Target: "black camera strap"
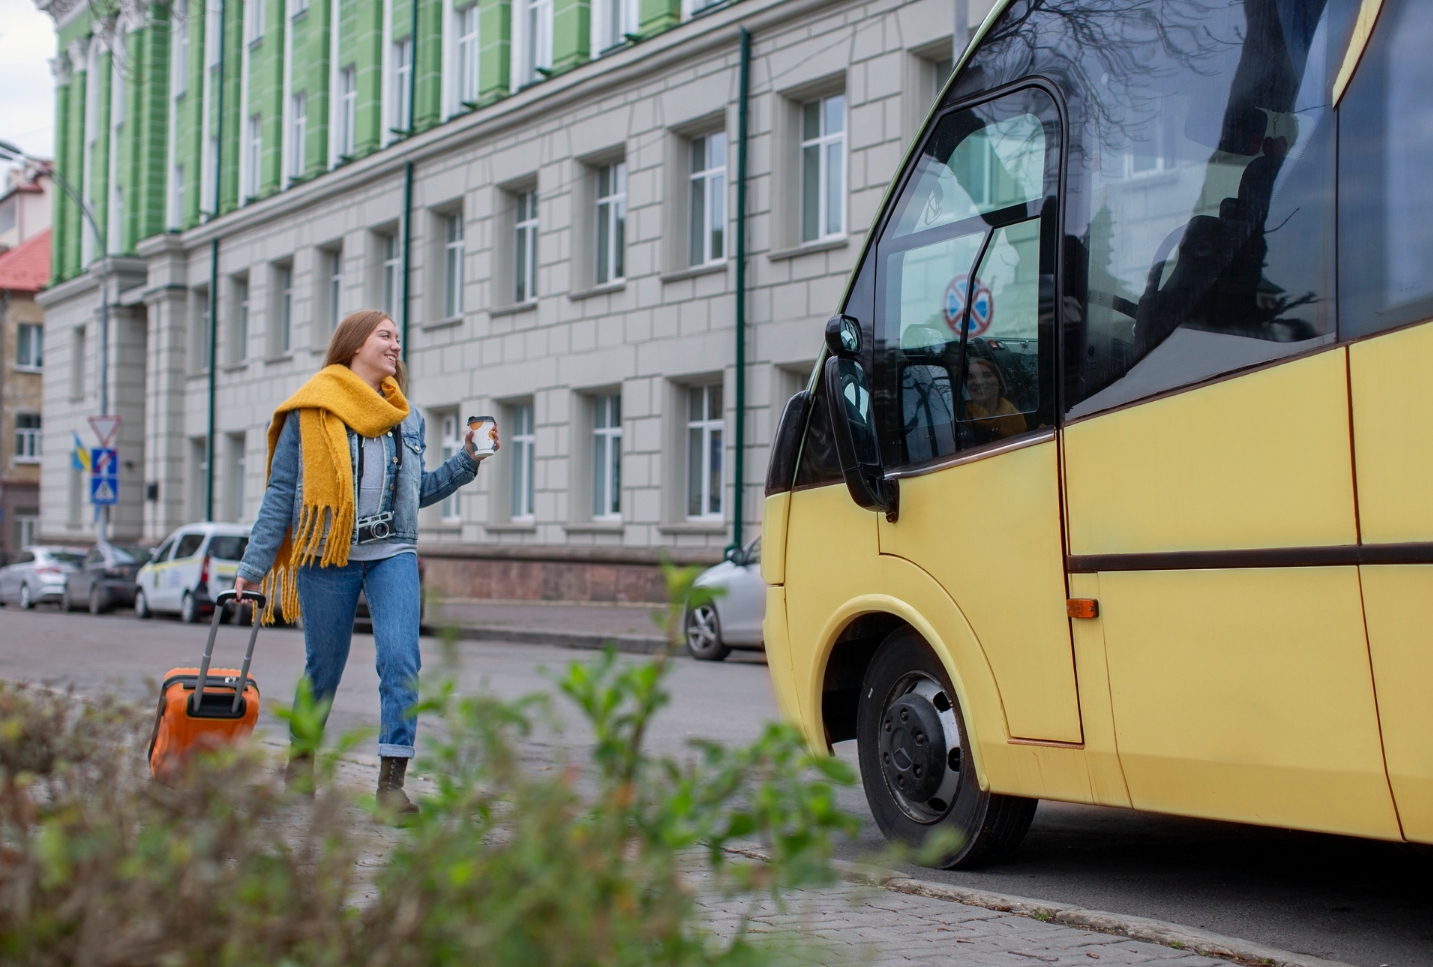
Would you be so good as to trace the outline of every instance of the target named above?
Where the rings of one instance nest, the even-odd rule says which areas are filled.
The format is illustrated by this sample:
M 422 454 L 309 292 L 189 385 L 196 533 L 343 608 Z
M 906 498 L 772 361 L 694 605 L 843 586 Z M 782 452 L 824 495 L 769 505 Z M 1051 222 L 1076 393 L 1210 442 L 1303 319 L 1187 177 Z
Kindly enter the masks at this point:
M 390 486 L 390 493 L 396 497 L 396 488 L 398 473 L 402 466 L 403 460 L 403 445 L 399 431 L 401 424 L 395 424 L 391 431 L 393 437 L 395 449 L 395 456 L 394 461 L 396 465 L 392 482 Z M 359 434 L 358 457 L 355 484 L 356 497 L 361 490 L 365 461 L 366 439 Z

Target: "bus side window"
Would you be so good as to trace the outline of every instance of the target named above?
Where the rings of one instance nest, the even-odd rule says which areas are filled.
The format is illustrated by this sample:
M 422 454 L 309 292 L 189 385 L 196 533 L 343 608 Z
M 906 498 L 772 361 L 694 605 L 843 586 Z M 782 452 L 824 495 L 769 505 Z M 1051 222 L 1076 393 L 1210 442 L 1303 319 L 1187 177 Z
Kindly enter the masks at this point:
M 1357 4 L 1309 0 L 1264 5 L 1220 0 L 1200 7 L 1198 29 L 1190 28 L 1187 43 L 1165 44 L 1153 33 L 1111 30 L 1108 35 L 1128 38 L 1114 50 L 1083 52 L 1084 89 L 1092 99 L 1072 122 L 1065 292 L 1066 406 L 1071 417 L 1083 416 L 1330 343 L 1334 337 L 1333 273 L 1335 124 L 1330 91 Z M 1179 36 L 1181 9 L 1162 4 L 1168 37 Z
M 817 379 L 813 402 L 795 477 L 794 488 L 800 489 L 844 482 L 830 422 L 823 379 Z
M 1354 338 L 1433 318 L 1433 177 L 1429 176 L 1433 157 L 1433 62 L 1427 54 L 1433 42 L 1433 6 L 1411 0 L 1388 0 L 1379 14 L 1378 26 L 1339 106 L 1339 286 L 1341 339 Z

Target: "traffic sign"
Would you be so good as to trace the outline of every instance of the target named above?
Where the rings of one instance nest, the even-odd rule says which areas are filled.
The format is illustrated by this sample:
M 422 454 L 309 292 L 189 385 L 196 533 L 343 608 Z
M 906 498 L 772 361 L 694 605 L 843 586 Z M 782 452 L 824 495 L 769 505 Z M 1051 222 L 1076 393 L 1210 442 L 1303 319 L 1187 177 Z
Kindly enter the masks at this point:
M 95 506 L 116 504 L 118 499 L 118 489 L 117 478 L 107 476 L 101 477 L 97 476 L 91 478 L 91 501 Z
M 109 447 L 122 422 L 120 415 L 93 415 L 88 418 L 89 424 L 96 435 L 101 447 Z
M 113 448 L 91 448 L 90 468 L 92 476 L 118 476 L 117 450 Z

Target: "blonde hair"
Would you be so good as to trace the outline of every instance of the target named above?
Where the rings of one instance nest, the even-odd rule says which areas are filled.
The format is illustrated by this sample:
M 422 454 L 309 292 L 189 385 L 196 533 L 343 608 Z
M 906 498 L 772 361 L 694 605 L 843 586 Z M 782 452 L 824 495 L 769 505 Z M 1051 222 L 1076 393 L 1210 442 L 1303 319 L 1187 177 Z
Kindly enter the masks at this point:
M 336 364 L 351 367 L 352 359 L 381 322 L 394 322 L 386 313 L 372 308 L 351 313 L 340 322 L 331 336 L 324 365 L 328 366 Z M 407 371 L 401 356 L 397 361 L 395 377 L 400 390 L 407 394 Z

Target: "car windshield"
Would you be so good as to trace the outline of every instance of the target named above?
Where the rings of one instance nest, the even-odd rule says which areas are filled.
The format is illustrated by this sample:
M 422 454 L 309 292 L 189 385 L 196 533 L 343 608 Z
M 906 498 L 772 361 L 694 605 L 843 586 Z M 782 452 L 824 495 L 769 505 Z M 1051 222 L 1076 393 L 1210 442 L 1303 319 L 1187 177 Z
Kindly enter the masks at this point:
M 80 551 L 50 550 L 43 552 L 43 556 L 55 563 L 70 565 L 77 565 L 81 562 L 83 555 Z
M 213 558 L 236 561 L 241 560 L 246 549 L 249 537 L 240 535 L 216 535 L 211 539 L 209 547 L 209 555 Z
M 130 563 L 142 565 L 150 560 L 150 554 L 147 549 L 140 547 L 121 547 L 117 546 L 113 548 L 115 562 L 121 564 Z

